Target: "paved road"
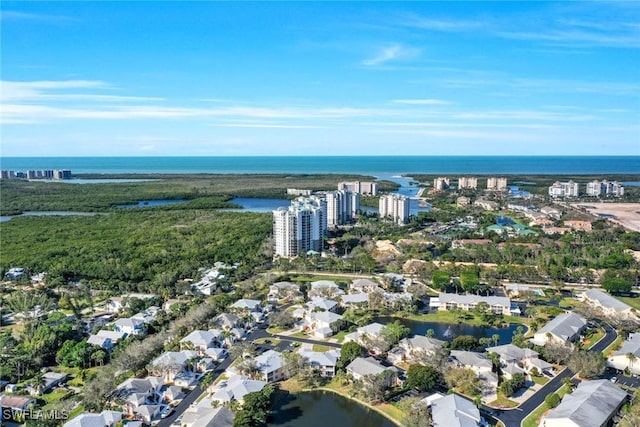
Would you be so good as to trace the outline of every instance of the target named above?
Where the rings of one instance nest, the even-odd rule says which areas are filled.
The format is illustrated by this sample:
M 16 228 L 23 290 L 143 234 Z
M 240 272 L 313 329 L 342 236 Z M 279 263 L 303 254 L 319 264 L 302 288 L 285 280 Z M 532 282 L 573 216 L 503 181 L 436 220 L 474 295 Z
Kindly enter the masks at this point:
M 563 378 L 573 378 L 574 373 L 567 368 L 546 384 L 532 396 L 516 408 L 507 410 L 497 410 L 486 407 L 481 408 L 490 413 L 495 413 L 494 417 L 498 419 L 504 423 L 506 427 L 519 427 L 524 419 L 540 405 L 543 403 L 546 396 L 560 388 L 563 384 Z M 601 324 L 606 334 L 590 351 L 602 352 L 607 347 L 616 340 L 617 336 L 616 330 L 606 323 Z
M 300 343 L 315 344 L 331 347 L 337 348 L 341 348 L 342 345 L 338 343 L 335 343 L 310 339 L 306 338 L 296 337 L 286 335 L 272 334 L 273 337 L 283 341 L 300 342 Z

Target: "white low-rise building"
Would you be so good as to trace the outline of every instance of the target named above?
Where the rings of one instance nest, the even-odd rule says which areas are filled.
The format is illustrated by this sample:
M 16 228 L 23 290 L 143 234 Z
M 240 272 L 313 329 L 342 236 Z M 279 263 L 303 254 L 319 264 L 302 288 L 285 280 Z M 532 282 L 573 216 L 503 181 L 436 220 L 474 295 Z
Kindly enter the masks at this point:
M 340 351 L 337 349 L 330 350 L 323 352 L 319 352 L 301 348 L 298 352 L 304 358 L 308 361 L 311 367 L 319 373 L 321 377 L 327 378 L 331 378 L 335 375 L 337 363 L 340 358 Z
M 627 398 L 627 393 L 608 380 L 582 381 L 573 392 L 564 396 L 560 404 L 545 415 L 540 422 L 540 427 L 603 427 L 608 425 Z
M 430 308 L 440 311 L 447 311 L 457 309 L 467 311 L 472 311 L 477 307 L 479 303 L 487 303 L 488 310 L 496 314 L 510 315 L 515 313 L 512 310 L 512 305 L 510 299 L 506 297 L 489 296 L 469 295 L 461 295 L 453 293 L 439 293 L 439 297 L 430 299 Z
M 602 311 L 605 316 L 635 317 L 635 310 L 630 306 L 605 292 L 595 289 L 588 289 L 578 296 L 591 305 Z
M 561 314 L 550 321 L 535 333 L 533 338 L 530 341 L 536 345 L 543 346 L 550 342 L 553 343 L 566 345 L 576 341 L 587 327 L 587 320 L 579 315 L 571 312 L 569 313 Z
M 268 350 L 255 358 L 258 369 L 260 372 L 263 380 L 269 383 L 279 381 L 285 379 L 284 360 L 281 353 L 273 350 Z
M 123 416 L 122 412 L 104 410 L 100 413 L 89 413 L 85 412 L 81 413 L 74 418 L 64 424 L 63 427 L 114 427 L 119 423 Z
M 627 339 L 623 343 L 620 349 L 607 359 L 607 366 L 620 370 L 628 370 L 633 374 L 640 374 L 640 333 L 631 333 Z
M 479 410 L 474 403 L 456 394 L 450 394 L 431 401 L 432 423 L 433 427 L 466 427 L 479 426 L 481 421 Z

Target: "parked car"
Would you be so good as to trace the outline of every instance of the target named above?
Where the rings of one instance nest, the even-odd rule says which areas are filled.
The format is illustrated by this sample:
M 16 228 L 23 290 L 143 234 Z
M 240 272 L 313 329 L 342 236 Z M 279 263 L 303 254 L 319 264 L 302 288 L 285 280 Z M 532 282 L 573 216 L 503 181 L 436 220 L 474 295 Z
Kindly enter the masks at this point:
M 174 408 L 170 405 L 169 405 L 162 411 L 160 415 L 162 419 L 169 417 L 174 411 Z
M 616 378 L 615 376 L 610 379 L 610 380 L 612 383 L 616 383 L 618 379 L 617 380 L 617 376 Z

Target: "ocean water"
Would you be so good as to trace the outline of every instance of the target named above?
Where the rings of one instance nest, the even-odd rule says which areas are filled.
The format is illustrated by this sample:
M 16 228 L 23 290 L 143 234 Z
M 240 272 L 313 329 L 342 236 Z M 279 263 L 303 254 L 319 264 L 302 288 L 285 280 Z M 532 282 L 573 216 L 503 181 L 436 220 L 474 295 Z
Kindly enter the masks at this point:
M 282 173 L 342 173 L 363 174 L 376 176 L 385 175 L 421 173 L 428 174 L 568 174 L 605 174 L 620 173 L 631 174 L 640 173 L 640 156 L 567 157 L 555 156 L 536 157 L 526 156 L 346 156 L 342 157 L 4 157 L 0 159 L 0 169 L 22 171 L 44 169 L 69 169 L 75 174 L 91 173 L 110 174 L 135 173 Z

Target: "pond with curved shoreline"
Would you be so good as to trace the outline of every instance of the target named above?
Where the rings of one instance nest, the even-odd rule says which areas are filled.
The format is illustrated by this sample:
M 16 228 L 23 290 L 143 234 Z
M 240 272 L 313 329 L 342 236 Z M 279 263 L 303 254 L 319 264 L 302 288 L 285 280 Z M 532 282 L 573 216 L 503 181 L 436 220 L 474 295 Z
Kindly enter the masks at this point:
M 494 334 L 500 337 L 498 345 L 502 345 L 511 343 L 514 333 L 518 326 L 523 326 L 526 332 L 526 326 L 518 324 L 511 323 L 504 327 L 471 325 L 462 323 L 454 324 L 437 322 L 423 321 L 387 316 L 374 318 L 374 321 L 384 324 L 397 320 L 411 330 L 411 334 L 416 335 L 425 335 L 428 329 L 433 329 L 435 338 L 451 342 L 455 337 L 463 335 L 469 335 L 479 339 L 483 337 L 491 338 Z
M 328 426 L 335 427 L 341 426 L 364 427 L 397 427 L 395 423 L 381 414 L 353 400 L 336 393 L 324 390 L 315 390 L 290 394 L 291 398 L 274 412 L 268 426 L 297 427 L 324 427 Z

